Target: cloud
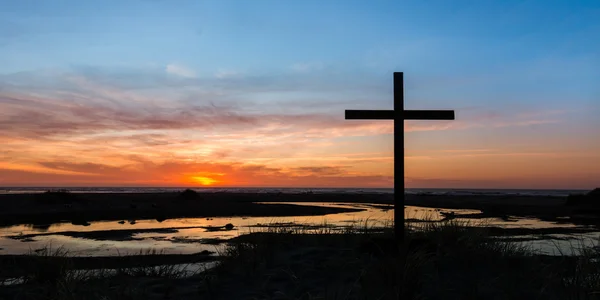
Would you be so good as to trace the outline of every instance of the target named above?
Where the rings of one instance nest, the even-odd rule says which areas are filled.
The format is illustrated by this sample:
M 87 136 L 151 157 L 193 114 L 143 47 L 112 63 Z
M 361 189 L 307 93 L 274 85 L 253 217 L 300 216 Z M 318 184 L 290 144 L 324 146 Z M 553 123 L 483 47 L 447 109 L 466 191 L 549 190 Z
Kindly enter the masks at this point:
M 196 72 L 192 69 L 188 67 L 181 65 L 173 63 L 166 65 L 166 72 L 169 74 L 187 78 L 195 78 L 196 76 Z
M 6 182 L 31 184 L 35 182 L 89 184 L 95 181 L 111 185 L 117 184 L 180 185 L 195 175 L 205 177 L 217 176 L 220 184 L 233 183 L 243 185 L 335 185 L 380 186 L 391 185 L 391 146 L 374 137 L 380 144 L 363 143 L 350 138 L 392 134 L 394 125 L 389 121 L 345 120 L 343 110 L 359 106 L 377 109 L 387 102 L 364 102 L 364 99 L 390 99 L 382 87 L 368 78 L 364 80 L 342 74 L 335 78 L 326 70 L 307 74 L 290 72 L 277 74 L 247 74 L 219 79 L 213 76 L 191 78 L 168 76 L 160 66 L 135 69 L 77 68 L 68 72 L 25 73 L 0 76 L 0 162 L 0 177 Z M 568 112 L 560 113 L 555 110 L 521 110 L 517 113 L 478 108 L 462 109 L 458 108 L 456 121 L 406 121 L 407 132 L 475 130 L 482 132 L 503 128 L 551 124 L 562 121 Z M 503 155 L 492 151 L 450 152 L 443 153 L 418 153 L 407 158 L 418 164 L 447 155 Z M 513 155 L 534 155 L 516 149 Z M 347 153 L 350 148 L 364 153 Z
M 223 142 L 255 141 L 267 145 L 275 145 L 283 141 L 289 142 L 293 139 L 331 139 L 339 137 L 384 135 L 393 133 L 393 123 L 388 121 L 348 120 L 343 119 L 343 110 L 327 110 L 325 106 L 315 111 L 296 110 L 293 103 L 284 105 L 291 107 L 284 111 L 272 109 L 261 109 L 251 101 L 242 102 L 237 101 L 214 103 L 212 98 L 188 101 L 187 97 L 179 101 L 171 96 L 156 98 L 141 92 L 128 91 L 100 84 L 85 78 L 68 76 L 68 88 L 57 87 L 45 93 L 38 93 L 18 88 L 0 92 L 0 139 L 26 139 L 42 141 L 54 141 L 67 138 L 71 139 L 79 137 L 79 141 L 101 142 L 123 148 L 136 145 L 149 146 L 189 143 L 199 136 Z M 532 114 L 512 116 L 499 113 L 476 111 L 457 112 L 457 121 L 411 121 L 406 123 L 406 132 L 480 129 L 539 125 L 557 123 L 558 119 L 543 119 L 543 112 L 536 112 L 538 119 L 528 119 Z M 174 135 L 172 131 L 193 131 L 198 133 L 186 138 L 180 135 Z M 100 134 L 118 131 L 130 133 L 124 136 Z M 556 117 L 557 112 L 550 112 L 544 115 Z
M 448 149 L 444 150 L 441 150 L 441 152 L 452 153 L 477 153 L 488 152 L 497 151 L 494 149 Z
M 218 179 L 219 184 L 226 186 L 296 186 L 319 187 L 335 186 L 339 187 L 360 186 L 358 187 L 373 186 L 385 187 L 390 186 L 391 176 L 363 174 L 355 174 L 344 171 L 346 167 L 336 166 L 329 167 L 315 166 L 307 166 L 292 168 L 270 167 L 266 165 L 235 163 L 237 162 L 223 163 L 169 161 L 161 163 L 154 163 L 147 161 L 120 166 L 115 166 L 96 163 L 77 163 L 66 161 L 43 161 L 38 164 L 46 168 L 45 172 L 34 172 L 26 170 L 5 169 L 0 167 L 0 178 L 4 178 L 4 182 L 0 181 L 0 185 L 34 185 L 44 182 L 67 185 L 71 184 L 78 185 L 95 184 L 125 186 L 137 185 L 141 182 L 148 185 L 158 184 L 166 186 L 197 185 L 193 178 L 199 176 Z M 77 176 L 73 174 L 88 174 L 89 176 Z
M 297 167 L 292 169 L 292 172 L 297 173 L 308 175 L 327 176 L 338 176 L 343 175 L 348 172 L 349 167 L 345 166 L 316 166 L 318 167 L 311 166 L 306 167 Z

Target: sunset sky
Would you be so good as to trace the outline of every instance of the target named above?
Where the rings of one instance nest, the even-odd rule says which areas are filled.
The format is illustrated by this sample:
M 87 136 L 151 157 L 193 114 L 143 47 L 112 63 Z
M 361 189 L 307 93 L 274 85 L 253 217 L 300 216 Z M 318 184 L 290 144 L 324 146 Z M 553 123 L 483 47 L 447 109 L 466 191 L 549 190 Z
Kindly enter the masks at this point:
M 4 1 L 0 10 L 0 186 L 257 186 L 286 187 L 393 187 L 393 129 L 391 121 L 344 121 L 344 109 L 392 109 L 392 72 L 404 71 L 407 109 L 455 109 L 456 121 L 406 121 L 406 178 L 408 187 L 589 189 L 600 186 L 600 1 L 512 1 L 422 1 L 316 1 L 224 1 L 177 0 L 61 1 Z

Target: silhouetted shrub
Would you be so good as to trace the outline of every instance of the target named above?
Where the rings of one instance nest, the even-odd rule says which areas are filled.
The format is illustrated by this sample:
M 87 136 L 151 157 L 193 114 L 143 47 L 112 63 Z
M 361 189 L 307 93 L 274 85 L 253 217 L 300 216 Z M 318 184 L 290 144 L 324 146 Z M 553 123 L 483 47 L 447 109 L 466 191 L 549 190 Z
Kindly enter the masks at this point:
M 586 195 L 580 194 L 572 194 L 567 197 L 566 204 L 568 206 L 574 206 L 581 205 L 585 204 L 587 199 Z
M 600 188 L 597 188 L 585 194 L 574 194 L 568 196 L 567 198 L 566 205 L 569 206 L 574 206 L 581 205 L 592 206 L 597 205 L 595 206 L 600 206 Z
M 36 202 L 40 204 L 50 204 L 54 205 L 59 204 L 72 204 L 77 200 L 77 196 L 65 189 L 59 189 L 57 190 L 49 190 L 43 193 L 36 195 Z
M 179 198 L 183 200 L 195 200 L 200 198 L 200 196 L 196 191 L 189 189 L 187 189 L 185 190 L 179 194 Z

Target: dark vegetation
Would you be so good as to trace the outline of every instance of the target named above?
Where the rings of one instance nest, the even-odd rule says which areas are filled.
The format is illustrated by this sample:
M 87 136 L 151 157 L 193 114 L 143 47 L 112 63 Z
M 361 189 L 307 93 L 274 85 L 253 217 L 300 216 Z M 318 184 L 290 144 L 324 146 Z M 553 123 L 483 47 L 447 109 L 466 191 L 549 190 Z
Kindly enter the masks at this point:
M 596 207 L 600 208 L 600 188 L 597 188 L 585 194 L 581 194 L 569 195 L 566 202 L 566 206 L 577 206 Z
M 44 205 L 55 205 L 59 204 L 66 205 L 71 205 L 76 202 L 83 203 L 85 202 L 76 196 L 76 195 L 65 189 L 58 189 L 56 190 L 49 190 L 43 193 L 37 194 L 35 199 L 37 204 Z
M 213 261 L 217 259 L 211 252 L 206 251 L 193 254 L 166 254 L 155 251 L 145 251 L 131 255 L 114 256 L 84 257 L 71 256 L 67 250 L 61 247 L 54 249 L 51 246 L 36 250 L 27 255 L 0 255 L 0 264 L 3 268 L 0 271 L 0 280 L 4 279 L 24 276 L 41 283 L 53 277 L 56 278 L 70 270 L 116 269 L 125 268 L 153 267 L 154 266 L 178 264 L 186 264 L 202 262 Z
M 180 200 L 189 201 L 194 201 L 202 200 L 198 192 L 195 191 L 190 189 L 187 189 L 183 191 L 178 196 Z
M 405 232 L 405 246 L 401 247 L 392 236 L 391 228 L 349 227 L 340 231 L 326 226 L 290 228 L 275 226 L 235 238 L 220 250 L 216 267 L 201 273 L 187 275 L 176 267 L 163 265 L 176 256 L 144 254 L 130 257 L 129 262 L 120 261 L 108 262 L 109 258 L 67 258 L 64 254 L 47 252 L 33 254 L 38 260 L 23 261 L 15 264 L 23 266 L 33 263 L 44 268 L 24 267 L 19 275 L 23 283 L 0 289 L 0 299 L 395 299 L 600 299 L 600 251 L 595 248 L 583 248 L 578 256 L 555 256 L 543 255 L 523 245 L 496 238 L 489 228 L 453 220 L 443 222 L 409 223 Z M 79 273 L 69 272 L 76 266 L 115 268 L 115 272 L 103 274 Z M 199 260 L 209 258 L 204 254 L 186 256 L 170 263 L 182 263 L 192 256 Z
M 542 255 L 527 247 L 504 240 L 491 239 L 487 228 L 474 227 L 464 223 L 450 221 L 443 223 L 422 223 L 420 228 L 411 227 L 406 234 L 407 244 L 405 255 L 406 261 L 404 270 L 403 299 L 600 299 L 600 263 L 598 259 L 600 252 L 594 248 L 584 248 L 579 256 L 554 256 Z
M 398 245 L 392 237 L 390 228 L 377 229 L 349 228 L 339 233 L 329 228 L 311 229 L 297 228 L 291 231 L 280 227 L 271 227 L 265 232 L 258 232 L 236 238 L 219 251 L 219 260 L 216 267 L 207 272 L 190 275 L 164 265 L 154 269 L 137 261 L 165 260 L 159 255 L 131 256 L 131 260 L 111 273 L 99 273 L 73 272 L 74 265 L 114 267 L 122 262 L 108 262 L 106 258 L 73 258 L 59 252 L 44 251 L 32 254 L 33 260 L 18 262 L 14 265 L 42 264 L 44 269 L 25 267 L 19 275 L 22 283 L 0 289 L 0 299 L 310 299 L 398 299 L 400 289 Z

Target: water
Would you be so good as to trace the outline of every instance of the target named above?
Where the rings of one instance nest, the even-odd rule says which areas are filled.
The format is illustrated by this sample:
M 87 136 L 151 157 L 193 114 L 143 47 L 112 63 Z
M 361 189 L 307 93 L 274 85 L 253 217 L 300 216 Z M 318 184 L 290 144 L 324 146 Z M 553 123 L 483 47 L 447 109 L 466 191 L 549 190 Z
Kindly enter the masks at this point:
M 283 217 L 249 217 L 191 218 L 171 219 L 160 222 L 153 220 L 139 220 L 134 224 L 125 223 L 121 224 L 115 221 L 106 221 L 92 222 L 90 226 L 74 225 L 70 223 L 56 223 L 42 228 L 24 224 L 0 228 L 0 254 L 24 254 L 49 245 L 53 247 L 65 246 L 74 256 L 108 256 L 139 253 L 141 250 L 154 249 L 171 254 L 187 254 L 200 252 L 204 250 L 219 252 L 222 246 L 211 243 L 216 239 L 226 240 L 240 235 L 259 230 L 265 225 L 278 223 L 297 226 L 308 225 L 317 226 L 325 224 L 337 228 L 354 225 L 362 226 L 366 220 L 369 226 L 380 226 L 393 221 L 393 210 L 391 206 L 385 207 L 352 203 L 316 203 L 304 202 L 291 204 L 365 209 L 363 211 L 319 216 Z M 594 232 L 576 235 L 548 235 L 549 239 L 520 242 L 547 254 L 572 253 L 573 248 L 581 243 L 589 246 L 591 241 L 600 240 L 600 233 Z M 483 223 L 487 226 L 497 226 L 507 228 L 572 228 L 576 225 L 545 221 L 532 218 L 513 218 L 509 221 L 493 218 L 485 219 L 464 219 L 474 224 Z M 458 214 L 466 214 L 479 213 L 479 210 L 452 209 L 442 209 L 408 206 L 404 209 L 406 219 L 437 220 L 442 218 L 441 212 L 454 212 Z M 101 238 L 90 236 L 70 236 L 64 232 L 75 232 L 94 233 L 113 230 L 117 232 Z M 229 223 L 235 224 L 235 229 L 228 231 L 207 231 L 205 227 L 209 226 L 218 227 Z M 136 232 L 123 235 L 123 230 L 153 230 L 172 228 L 173 230 L 165 232 Z M 27 239 L 15 239 L 10 237 L 30 234 L 45 234 Z
M 523 238 L 532 240 L 520 241 L 515 243 L 525 246 L 534 251 L 541 254 L 552 255 L 578 255 L 583 248 L 595 247 L 600 242 L 600 231 L 575 234 L 547 234 L 541 239 L 538 237 L 530 235 L 517 235 L 509 237 L 516 240 Z M 526 228 L 533 229 L 556 228 L 578 228 L 574 224 L 545 221 L 534 218 L 518 217 L 512 217 L 509 222 L 499 218 L 463 219 L 459 217 L 455 218 L 460 222 L 468 226 L 491 226 L 505 228 Z M 458 215 L 480 213 L 480 210 L 457 209 L 444 209 L 423 207 L 405 206 L 405 219 L 437 221 L 444 219 L 442 212 L 454 212 Z M 414 223 L 413 226 L 419 226 L 419 223 Z
M 69 223 L 61 223 L 53 224 L 46 228 L 36 228 L 30 225 L 19 225 L 0 228 L 0 254 L 24 254 L 48 245 L 55 247 L 63 246 L 69 250 L 71 255 L 80 256 L 109 256 L 138 253 L 140 250 L 155 249 L 172 254 L 188 254 L 200 252 L 204 250 L 213 251 L 219 251 L 221 246 L 204 243 L 211 239 L 229 239 L 253 231 L 257 231 L 264 225 L 279 223 L 292 223 L 302 225 L 323 225 L 341 227 L 347 226 L 368 220 L 369 226 L 381 226 L 392 221 L 394 210 L 378 208 L 365 204 L 339 203 L 292 203 L 290 204 L 353 208 L 360 207 L 364 211 L 318 216 L 292 217 L 248 217 L 192 218 L 170 219 L 160 222 L 153 220 L 140 220 L 133 224 L 126 223 L 122 224 L 115 221 L 108 221 L 92 222 L 90 226 L 82 226 Z M 149 232 L 135 233 L 129 236 L 135 240 L 124 240 L 118 236 L 102 240 L 91 238 L 69 236 L 61 233 L 70 231 L 85 232 L 93 232 L 110 230 L 183 228 L 188 227 L 183 229 L 177 229 L 172 232 Z M 230 222 L 236 226 L 233 231 L 209 231 L 199 227 L 214 226 L 222 226 Z M 25 240 L 11 238 L 11 236 L 26 235 L 28 234 L 45 234 Z
M 424 194 L 447 195 L 497 195 L 550 196 L 563 197 L 572 194 L 586 193 L 586 190 L 548 190 L 514 189 L 436 189 L 406 188 L 405 194 Z M 247 193 L 304 193 L 308 192 L 317 193 L 376 193 L 389 194 L 394 192 L 394 188 L 190 188 L 200 192 L 224 192 Z M 185 187 L 59 187 L 62 189 L 66 189 L 74 193 L 146 193 L 169 192 L 177 192 L 187 188 Z M 55 187 L 0 187 L 0 194 L 23 193 L 38 193 L 59 188 Z

